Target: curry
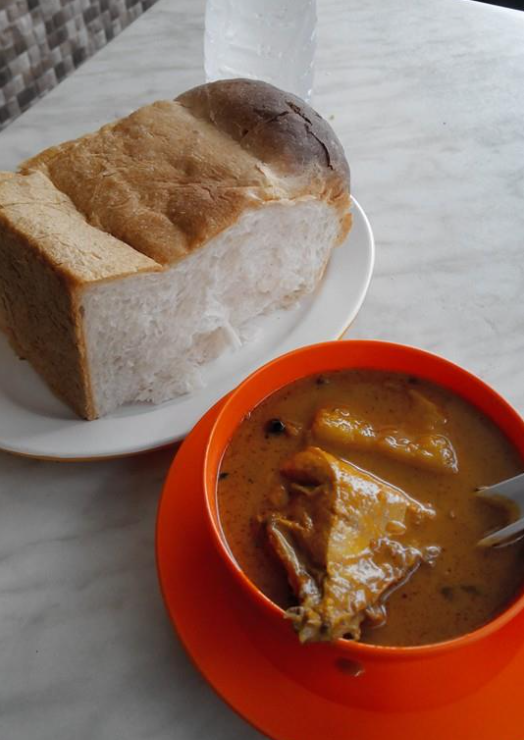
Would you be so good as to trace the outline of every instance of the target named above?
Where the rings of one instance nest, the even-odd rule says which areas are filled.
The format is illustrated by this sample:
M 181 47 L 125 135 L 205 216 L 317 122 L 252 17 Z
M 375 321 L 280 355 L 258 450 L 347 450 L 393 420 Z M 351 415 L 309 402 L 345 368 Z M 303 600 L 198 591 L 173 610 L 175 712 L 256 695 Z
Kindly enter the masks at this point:
M 480 549 L 476 544 L 486 533 L 507 523 L 508 512 L 474 496 L 477 489 L 523 472 L 523 459 L 501 431 L 473 406 L 446 389 L 415 377 L 369 370 L 347 370 L 305 378 L 285 387 L 261 403 L 240 425 L 227 448 L 221 467 L 217 492 L 220 522 L 230 550 L 243 571 L 261 591 L 286 611 L 302 641 L 331 640 L 344 636 L 374 644 L 403 646 L 429 644 L 465 634 L 491 620 L 515 596 L 523 581 L 524 551 L 519 543 L 496 549 Z

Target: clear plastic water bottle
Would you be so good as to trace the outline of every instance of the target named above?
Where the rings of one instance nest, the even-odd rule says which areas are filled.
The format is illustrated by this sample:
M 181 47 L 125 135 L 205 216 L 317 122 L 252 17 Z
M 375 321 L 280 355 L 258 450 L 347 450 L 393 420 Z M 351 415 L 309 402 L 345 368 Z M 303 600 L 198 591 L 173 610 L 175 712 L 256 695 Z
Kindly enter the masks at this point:
M 207 0 L 205 23 L 204 51 L 206 79 L 210 81 L 223 78 L 246 77 L 267 81 L 306 100 L 310 100 L 313 84 L 315 47 L 316 43 L 316 0 Z

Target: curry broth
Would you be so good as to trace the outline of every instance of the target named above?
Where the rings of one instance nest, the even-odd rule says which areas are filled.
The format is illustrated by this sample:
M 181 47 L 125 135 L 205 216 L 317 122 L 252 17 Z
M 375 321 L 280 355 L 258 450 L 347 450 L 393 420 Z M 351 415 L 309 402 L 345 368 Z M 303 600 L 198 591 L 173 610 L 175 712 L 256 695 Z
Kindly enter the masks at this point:
M 421 525 L 417 535 L 421 545 L 440 545 L 441 553 L 433 566 L 424 564 L 391 594 L 387 601 L 387 623 L 377 628 L 364 623 L 362 642 L 387 645 L 419 645 L 445 640 L 468 632 L 487 622 L 503 608 L 523 582 L 523 546 L 516 544 L 497 550 L 476 548 L 476 542 L 488 531 L 503 525 L 508 520 L 505 511 L 474 498 L 474 490 L 521 473 L 524 465 L 517 451 L 497 427 L 475 408 L 453 393 L 431 383 L 401 374 L 367 370 L 348 370 L 305 378 L 285 387 L 261 403 L 239 426 L 227 450 L 222 463 L 217 495 L 221 525 L 232 553 L 248 577 L 273 601 L 285 609 L 296 603 L 282 566 L 268 550 L 258 516 L 271 506 L 270 491 L 280 479 L 279 469 L 282 463 L 306 444 L 314 414 L 318 409 L 331 404 L 348 406 L 355 415 L 381 426 L 402 424 L 413 408 L 409 389 L 416 389 L 443 410 L 448 420 L 443 431 L 457 452 L 459 473 L 448 474 L 416 468 L 377 452 L 342 449 L 324 444 L 324 448 L 405 491 L 419 501 L 434 506 L 437 516 Z M 273 419 L 281 419 L 290 426 L 299 425 L 295 435 L 272 433 L 268 423 Z

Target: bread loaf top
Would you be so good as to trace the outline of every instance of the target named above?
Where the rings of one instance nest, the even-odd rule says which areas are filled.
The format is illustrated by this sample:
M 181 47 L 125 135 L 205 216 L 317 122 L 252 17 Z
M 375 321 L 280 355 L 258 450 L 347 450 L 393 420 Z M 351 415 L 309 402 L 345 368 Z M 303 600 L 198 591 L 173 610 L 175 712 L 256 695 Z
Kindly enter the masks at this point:
M 78 210 L 84 224 L 115 238 L 101 245 L 107 257 L 114 248 L 110 272 L 117 274 L 123 248 L 136 253 L 134 269 L 151 269 L 174 264 L 234 223 L 243 211 L 273 201 L 319 198 L 334 206 L 340 213 L 340 242 L 349 230 L 349 171 L 342 147 L 329 124 L 300 99 L 263 82 L 239 79 L 210 83 L 186 92 L 173 101 L 162 101 L 143 107 L 127 117 L 102 127 L 98 132 L 48 149 L 21 165 L 21 175 L 31 175 L 40 188 L 55 189 L 67 219 L 60 217 L 60 223 L 69 223 L 71 208 Z M 36 181 L 34 173 L 40 173 L 46 178 Z
M 163 269 L 157 263 L 111 235 L 90 225 L 66 195 L 55 188 L 45 175 L 37 171 L 26 176 L 0 171 L 0 235 L 8 244 L 14 239 L 45 261 L 56 272 L 73 283 L 83 284 L 141 272 L 157 271 Z M 27 251 L 21 251 L 17 259 L 27 259 Z

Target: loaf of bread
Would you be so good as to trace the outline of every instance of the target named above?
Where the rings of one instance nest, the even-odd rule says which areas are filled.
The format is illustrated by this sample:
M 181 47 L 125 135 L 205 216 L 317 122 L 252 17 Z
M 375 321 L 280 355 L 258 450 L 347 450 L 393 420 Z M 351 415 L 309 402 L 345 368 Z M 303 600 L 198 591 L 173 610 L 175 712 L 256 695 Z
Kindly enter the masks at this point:
M 175 100 L 153 103 L 87 136 L 51 148 L 22 164 L 18 173 L 0 172 L 0 326 L 6 331 L 16 353 L 29 360 L 53 391 L 81 416 L 89 420 L 107 414 L 128 401 L 161 402 L 199 386 L 198 367 L 230 346 L 241 345 L 250 319 L 291 304 L 316 288 L 334 246 L 344 239 L 350 227 L 348 166 L 341 145 L 328 123 L 300 99 L 262 82 L 238 79 L 211 83 L 188 91 Z

